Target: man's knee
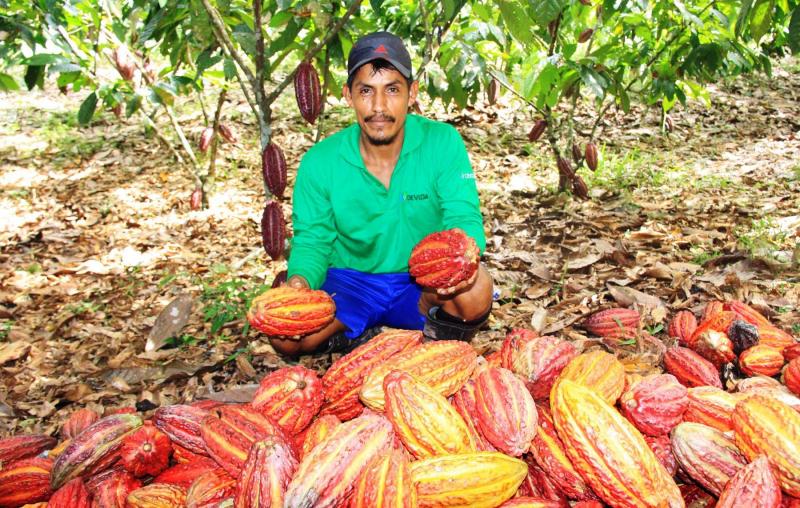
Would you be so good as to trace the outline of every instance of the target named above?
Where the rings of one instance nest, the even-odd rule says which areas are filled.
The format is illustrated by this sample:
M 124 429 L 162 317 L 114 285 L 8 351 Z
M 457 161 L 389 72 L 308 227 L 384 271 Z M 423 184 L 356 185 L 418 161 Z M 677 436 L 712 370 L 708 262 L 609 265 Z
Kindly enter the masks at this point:
M 298 356 L 301 352 L 301 348 L 300 341 L 296 340 L 284 339 L 273 337 L 269 337 L 268 340 L 275 351 L 279 354 L 285 356 Z

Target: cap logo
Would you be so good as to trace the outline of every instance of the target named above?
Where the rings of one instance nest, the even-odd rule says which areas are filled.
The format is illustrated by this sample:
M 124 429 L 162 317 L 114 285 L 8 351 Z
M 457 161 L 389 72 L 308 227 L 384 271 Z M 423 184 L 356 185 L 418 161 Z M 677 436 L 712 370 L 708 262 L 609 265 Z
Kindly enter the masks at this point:
M 375 53 L 379 53 L 386 54 L 387 52 L 387 50 L 383 44 L 379 45 L 374 51 Z

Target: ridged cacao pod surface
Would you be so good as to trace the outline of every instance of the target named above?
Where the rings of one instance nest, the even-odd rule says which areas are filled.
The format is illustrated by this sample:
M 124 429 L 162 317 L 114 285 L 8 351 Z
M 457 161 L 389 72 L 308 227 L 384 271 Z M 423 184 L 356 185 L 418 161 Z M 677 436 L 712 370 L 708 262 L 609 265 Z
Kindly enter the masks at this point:
M 296 100 L 302 117 L 311 124 L 314 124 L 321 110 L 322 102 L 319 77 L 314 67 L 309 62 L 303 61 L 299 66 L 294 78 L 294 84 Z
M 0 463 L 7 464 L 16 460 L 35 457 L 43 452 L 56 446 L 57 442 L 55 438 L 42 434 L 21 434 L 0 439 Z
M 672 450 L 670 439 L 668 435 L 663 435 L 655 437 L 645 435 L 644 438 L 648 445 L 670 476 L 674 477 L 678 470 L 678 465 Z
M 400 450 L 393 450 L 389 453 L 376 458 L 366 469 L 359 480 L 350 504 L 350 508 L 414 508 L 418 507 L 416 488 L 411 482 L 410 465 L 405 455 Z
M 539 140 L 544 132 L 547 126 L 547 122 L 542 119 L 536 121 L 528 134 L 529 141 L 534 142 Z
M 716 508 L 750 508 L 754 507 L 765 508 L 780 508 L 782 501 L 782 496 L 779 484 L 771 470 L 767 456 L 761 455 L 752 462 L 740 470 L 729 482 L 720 495 Z
M 276 197 L 281 198 L 285 190 L 287 183 L 287 166 L 282 148 L 271 142 L 264 148 L 262 155 L 262 175 L 269 190 Z
M 202 474 L 195 479 L 189 488 L 186 495 L 186 504 L 187 508 L 206 508 L 217 507 L 221 501 L 233 496 L 236 488 L 237 480 L 224 471 L 220 470 L 213 470 Z
M 235 508 L 283 507 L 285 495 L 288 485 L 298 466 L 298 462 L 294 457 L 288 444 L 276 436 L 270 436 L 254 444 L 249 453 L 248 458 L 239 477 L 234 504 Z
M 560 175 L 564 176 L 569 182 L 575 177 L 575 173 L 573 168 L 569 161 L 562 157 L 557 157 L 557 167 Z
M 691 337 L 697 327 L 697 321 L 693 313 L 689 311 L 684 310 L 678 312 L 671 320 L 668 327 L 668 336 L 677 338 L 682 346 L 688 346 Z
M 613 308 L 596 312 L 589 317 L 584 321 L 583 326 L 589 332 L 602 337 L 610 335 L 623 329 L 637 329 L 640 321 L 640 313 L 634 309 L 620 308 Z
M 576 382 L 594 391 L 610 404 L 615 404 L 625 388 L 625 369 L 622 363 L 612 354 L 598 350 L 579 354 L 563 369 L 553 386 L 553 391 L 564 379 Z
M 733 441 L 716 429 L 698 423 L 683 422 L 674 428 L 671 434 L 672 449 L 676 459 L 682 470 L 696 482 L 717 497 L 731 477 L 748 463 Z
M 751 306 L 736 300 L 724 302 L 723 306 L 724 310 L 734 312 L 737 316 L 739 318 L 751 324 L 758 326 L 771 326 L 770 321 L 762 314 Z
M 186 489 L 173 485 L 157 483 L 153 483 L 129 493 L 126 503 L 126 508 L 182 508 L 186 507 Z
M 214 137 L 214 131 L 213 127 L 206 127 L 202 132 L 199 139 L 198 148 L 200 151 L 205 153 L 209 148 Z
M 124 438 L 120 450 L 121 460 L 126 470 L 137 477 L 148 476 L 156 476 L 167 468 L 172 450 L 172 446 L 168 436 L 151 424 L 146 424 Z
M 681 421 L 688 404 L 688 393 L 686 388 L 677 381 L 674 376 L 666 374 L 647 377 L 623 393 L 620 400 L 620 407 L 622 414 L 628 418 L 642 433 L 652 436 L 657 436 L 666 434 Z
M 324 395 L 322 382 L 314 371 L 299 365 L 286 367 L 273 371 L 262 379 L 251 403 L 254 408 L 269 418 L 279 426 L 290 436 L 300 432 L 306 428 L 322 406 Z
M 743 351 L 739 357 L 739 365 L 742 372 L 749 376 L 762 375 L 771 377 L 780 373 L 784 363 L 784 359 L 781 351 L 770 346 L 760 344 Z
M 535 337 L 525 342 L 516 352 L 512 353 L 511 364 L 508 368 L 523 378 L 531 394 L 536 400 L 549 399 L 550 392 L 553 384 L 561 372 L 579 353 L 577 349 L 572 343 L 549 336 Z
M 335 304 L 329 295 L 324 291 L 284 286 L 273 289 L 269 289 L 254 299 L 246 315 L 252 327 L 269 336 L 296 337 L 303 336 L 319 331 L 333 321 L 335 314 Z
M 488 368 L 477 377 L 475 387 L 477 422 L 482 434 L 497 449 L 509 455 L 518 457 L 527 452 L 537 429 L 537 410 L 533 399 L 522 380 L 509 370 L 501 368 Z
M 796 359 L 791 360 L 785 369 L 783 375 L 783 381 L 786 387 L 794 394 L 800 396 L 800 359 L 794 358 Z
M 580 175 L 575 175 L 572 180 L 572 191 L 574 195 L 581 199 L 585 200 L 589 199 L 588 186 Z
M 477 272 L 480 252 L 476 242 L 462 230 L 456 228 L 432 233 L 423 238 L 412 250 L 409 260 L 409 272 L 420 286 L 441 289 L 456 287 L 460 283 L 468 280 Z
M 286 234 L 286 224 L 282 209 L 280 205 L 277 201 L 271 200 L 266 204 L 262 213 L 261 226 L 262 244 L 267 254 L 273 260 L 278 260 L 283 253 L 285 248 Z
M 498 451 L 486 438 L 482 433 L 477 422 L 478 417 L 476 411 L 475 379 L 469 379 L 464 384 L 452 397 L 452 404 L 467 425 L 475 443 L 478 451 Z
M 207 455 L 204 443 L 200 433 L 201 424 L 210 413 L 207 409 L 191 405 L 178 404 L 162 407 L 156 410 L 153 416 L 154 425 L 168 436 L 173 443 L 181 446 L 196 454 Z
M 540 337 L 536 331 L 523 328 L 514 328 L 507 333 L 503 341 L 499 351 L 500 357 L 500 366 L 513 371 L 514 369 L 513 365 L 515 358 L 524 347 L 528 343 Z
M 719 373 L 713 364 L 692 350 L 684 347 L 677 346 L 668 349 L 664 356 L 664 365 L 666 371 L 676 377 L 680 383 L 688 388 L 700 386 L 712 386 L 722 389 L 722 384 Z
M 731 416 L 737 403 L 742 397 L 738 394 L 729 393 L 719 388 L 708 386 L 701 386 L 688 389 L 688 406 L 683 416 L 684 421 L 703 424 L 714 428 L 722 432 L 732 432 Z
M 184 490 L 190 487 L 194 479 L 208 471 L 222 469 L 217 462 L 209 457 L 202 457 L 194 462 L 177 464 L 167 469 L 154 479 L 154 483 L 159 483 L 175 485 L 183 488 Z
M 74 478 L 66 483 L 52 494 L 48 502 L 48 508 L 91 508 L 91 495 L 85 485 L 81 478 Z
M 341 423 L 338 417 L 333 414 L 324 414 L 315 419 L 308 427 L 304 435 L 302 444 L 298 458 L 301 459 L 312 450 L 315 446 L 321 442 L 337 428 Z
M 50 485 L 50 473 L 53 461 L 49 459 L 39 458 L 27 458 L 3 464 L 0 474 L 0 508 L 15 508 L 30 503 L 45 501 L 51 496 L 52 492 Z
M 233 130 L 227 124 L 221 123 L 218 126 L 219 132 L 221 136 L 225 141 L 229 143 L 234 144 L 238 143 L 238 139 L 236 135 Z
M 593 143 L 587 143 L 585 150 L 585 161 L 588 168 L 592 171 L 596 171 L 598 164 L 598 151 L 597 146 Z
M 125 472 L 115 472 L 102 482 L 99 483 L 93 491 L 91 485 L 86 485 L 93 494 L 93 508 L 125 508 L 128 495 L 132 492 L 142 487 L 142 482 L 129 473 Z
M 70 416 L 61 428 L 60 433 L 61 437 L 65 439 L 72 439 L 76 437 L 87 427 L 97 421 L 101 416 L 93 410 L 86 408 L 82 408 L 72 413 Z

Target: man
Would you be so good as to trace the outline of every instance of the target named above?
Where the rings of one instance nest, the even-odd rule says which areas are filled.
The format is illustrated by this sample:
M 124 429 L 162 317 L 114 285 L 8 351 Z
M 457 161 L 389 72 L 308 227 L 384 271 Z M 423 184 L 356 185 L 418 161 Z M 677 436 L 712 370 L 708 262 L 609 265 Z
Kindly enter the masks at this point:
M 348 80 L 342 94 L 355 112 L 357 123 L 314 145 L 300 162 L 293 195 L 293 217 L 294 237 L 289 261 L 287 285 L 294 287 L 320 288 L 332 296 L 337 306 L 336 319 L 323 330 L 298 340 L 269 338 L 277 352 L 290 356 L 314 352 L 347 352 L 372 337 L 378 325 L 409 329 L 423 329 L 429 338 L 468 340 L 488 317 L 492 301 L 492 279 L 481 263 L 475 276 L 453 288 L 438 291 L 419 287 L 408 273 L 408 260 L 412 249 L 426 234 L 459 227 L 476 241 L 482 253 L 486 247 L 475 179 L 462 138 L 452 126 L 406 113 L 417 99 L 418 83 L 412 79 L 411 59 L 401 39 L 387 32 L 377 32 L 359 39 L 348 56 Z

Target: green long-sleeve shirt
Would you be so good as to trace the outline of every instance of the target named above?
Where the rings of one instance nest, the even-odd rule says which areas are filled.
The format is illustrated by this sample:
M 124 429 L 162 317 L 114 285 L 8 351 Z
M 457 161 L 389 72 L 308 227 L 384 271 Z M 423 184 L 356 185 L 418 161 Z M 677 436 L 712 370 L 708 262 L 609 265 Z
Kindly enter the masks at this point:
M 293 222 L 294 234 L 287 275 L 302 275 L 315 290 L 323 284 L 328 267 L 347 268 L 369 273 L 396 273 L 408 270 L 408 259 L 412 249 L 425 236 L 436 231 L 458 227 L 475 239 L 482 252 L 485 248 L 485 238 L 474 174 L 463 141 L 456 129 L 450 125 L 410 114 L 406 118 L 404 143 L 388 189 L 365 168 L 359 149 L 360 126 L 354 124 L 316 144 L 301 158 L 293 193 Z

